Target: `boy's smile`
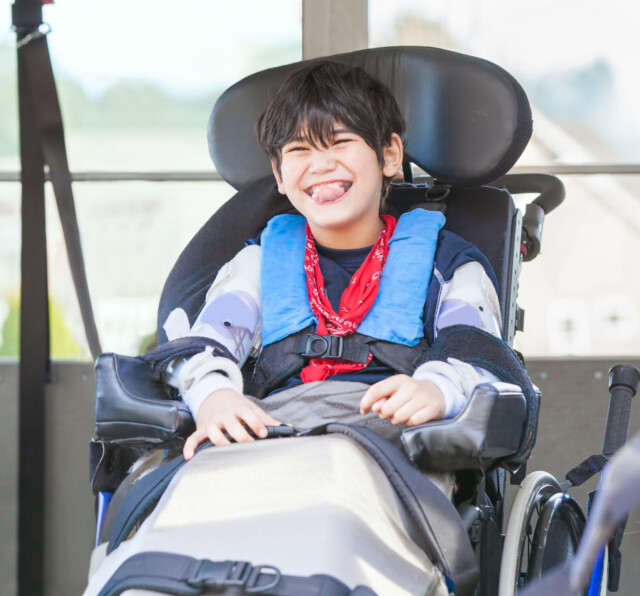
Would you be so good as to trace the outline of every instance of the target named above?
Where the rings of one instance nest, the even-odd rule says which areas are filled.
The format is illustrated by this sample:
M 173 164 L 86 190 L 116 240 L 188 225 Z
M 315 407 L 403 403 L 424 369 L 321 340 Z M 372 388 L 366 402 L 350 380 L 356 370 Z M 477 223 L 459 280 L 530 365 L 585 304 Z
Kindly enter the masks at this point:
M 352 182 L 336 181 L 334 182 L 327 182 L 314 185 L 305 191 L 309 196 L 312 201 L 319 204 L 323 204 L 336 201 L 342 199 L 351 187 Z
M 398 170 L 402 162 L 402 143 L 399 136 L 394 133 L 388 146 L 383 149 L 384 164 L 380 164 L 377 154 L 360 136 L 338 125 L 333 132 L 333 139 L 325 147 L 304 139 L 291 141 L 282 147 L 282 158 L 280 172 L 274 169 L 279 191 L 287 196 L 295 208 L 306 218 L 315 239 L 319 244 L 331 248 L 358 248 L 375 244 L 382 227 L 379 215 L 383 176 L 392 177 Z

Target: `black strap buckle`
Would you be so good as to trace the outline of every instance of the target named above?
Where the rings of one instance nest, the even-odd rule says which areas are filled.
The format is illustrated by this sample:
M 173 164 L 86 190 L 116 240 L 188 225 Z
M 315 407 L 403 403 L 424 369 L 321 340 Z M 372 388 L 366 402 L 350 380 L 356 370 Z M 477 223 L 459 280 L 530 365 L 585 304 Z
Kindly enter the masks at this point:
M 239 561 L 231 561 L 217 562 L 204 559 L 199 561 L 194 573 L 186 582 L 189 586 L 196 588 L 221 588 L 231 586 L 241 586 L 246 593 L 257 593 L 269 590 L 276 586 L 281 578 L 281 572 L 275 567 L 266 565 L 254 566 L 247 562 Z M 272 576 L 272 580 L 265 583 L 259 583 L 260 577 L 265 575 Z
M 277 586 L 282 576 L 280 570 L 274 566 L 266 565 L 254 566 L 245 586 L 244 587 L 245 593 L 256 593 L 265 592 Z M 274 578 L 268 583 L 258 584 L 261 575 L 271 576 Z
M 320 335 L 312 333 L 307 333 L 301 337 L 300 346 L 300 354 L 305 358 L 338 359 L 342 357 L 344 345 L 344 340 L 342 336 L 334 335 Z
M 305 333 L 300 339 L 300 355 L 306 358 L 342 358 L 342 354 L 344 346 L 344 338 L 340 335 L 319 335 L 315 333 Z

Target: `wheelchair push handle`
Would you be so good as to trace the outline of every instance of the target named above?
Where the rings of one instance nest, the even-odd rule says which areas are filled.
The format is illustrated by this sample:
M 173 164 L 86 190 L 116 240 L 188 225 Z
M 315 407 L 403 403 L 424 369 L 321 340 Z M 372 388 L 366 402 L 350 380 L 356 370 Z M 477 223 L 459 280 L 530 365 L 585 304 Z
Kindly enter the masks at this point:
M 626 443 L 628 432 L 632 399 L 636 393 L 640 379 L 640 372 L 634 367 L 623 363 L 612 367 L 609 372 L 609 386 L 610 398 L 602 453 L 609 459 L 616 451 Z
M 531 261 L 539 254 L 541 245 L 543 226 L 545 216 L 561 204 L 565 196 L 565 189 L 563 183 L 556 177 L 552 175 L 539 173 L 506 174 L 490 184 L 494 186 L 503 187 L 513 195 L 535 193 L 539 194 L 531 203 L 527 204 L 522 223 L 522 255 L 524 261 Z

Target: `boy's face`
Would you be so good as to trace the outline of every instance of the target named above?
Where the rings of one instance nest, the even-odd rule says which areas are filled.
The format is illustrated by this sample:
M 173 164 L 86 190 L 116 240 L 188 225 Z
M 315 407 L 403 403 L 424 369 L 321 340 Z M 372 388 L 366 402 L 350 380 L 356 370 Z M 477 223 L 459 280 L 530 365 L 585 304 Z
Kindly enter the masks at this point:
M 403 148 L 400 137 L 394 133 L 389 144 L 383 151 L 384 165 L 380 164 L 375 151 L 358 135 L 337 124 L 334 130 L 333 142 L 326 147 L 315 147 L 306 140 L 288 142 L 283 148 L 280 174 L 274 169 L 279 191 L 287 196 L 293 205 L 307 220 L 315 239 L 319 244 L 332 248 L 357 248 L 369 246 L 375 243 L 382 228 L 379 212 L 383 175 L 389 177 L 395 175 L 402 163 Z

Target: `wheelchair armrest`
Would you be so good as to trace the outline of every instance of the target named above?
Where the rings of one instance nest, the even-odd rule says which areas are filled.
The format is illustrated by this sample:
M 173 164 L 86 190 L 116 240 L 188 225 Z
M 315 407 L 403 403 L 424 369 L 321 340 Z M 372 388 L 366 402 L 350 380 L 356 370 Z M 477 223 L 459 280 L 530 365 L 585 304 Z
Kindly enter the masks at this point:
M 160 379 L 154 375 L 149 364 L 141 359 L 110 353 L 100 355 L 96 362 L 96 435 L 101 440 L 124 445 L 153 447 L 183 441 L 194 429 L 194 423 L 188 408 L 182 401 L 170 399 Z
M 524 395 L 518 386 L 499 382 L 479 384 L 474 390 L 465 408 L 455 419 L 443 420 L 405 429 L 402 433 L 401 439 L 405 450 L 411 460 L 421 469 L 433 471 L 454 471 L 466 469 L 484 470 L 516 453 L 521 443 L 527 417 L 527 403 Z

